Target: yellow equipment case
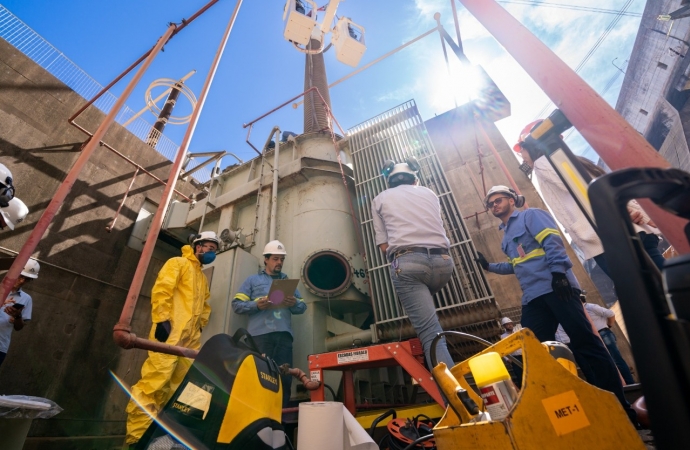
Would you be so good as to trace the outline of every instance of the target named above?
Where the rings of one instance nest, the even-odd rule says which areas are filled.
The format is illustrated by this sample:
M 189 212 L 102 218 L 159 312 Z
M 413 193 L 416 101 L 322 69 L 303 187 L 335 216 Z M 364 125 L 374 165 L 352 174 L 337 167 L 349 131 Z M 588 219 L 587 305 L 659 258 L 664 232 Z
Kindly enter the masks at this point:
M 243 450 L 285 450 L 285 434 L 281 425 L 282 403 L 282 390 L 278 366 L 269 358 L 261 356 L 249 334 L 241 328 L 234 336 L 220 334 L 213 337 L 203 346 L 180 386 L 135 447 L 138 450 L 153 448 L 180 448 L 178 443 L 194 449 Z

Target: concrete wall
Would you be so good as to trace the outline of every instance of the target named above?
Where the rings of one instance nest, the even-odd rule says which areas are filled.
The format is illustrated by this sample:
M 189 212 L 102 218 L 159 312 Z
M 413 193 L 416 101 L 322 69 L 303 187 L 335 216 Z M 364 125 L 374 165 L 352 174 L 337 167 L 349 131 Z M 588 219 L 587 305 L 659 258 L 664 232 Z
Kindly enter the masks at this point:
M 670 93 L 672 89 L 681 87 L 687 79 L 685 75 L 689 62 L 684 57 L 688 49 L 687 41 L 690 34 L 690 24 L 687 20 L 663 21 L 656 20 L 659 14 L 667 14 L 680 7 L 681 0 L 661 0 L 646 2 L 644 13 L 632 52 L 625 70 L 625 77 L 615 108 L 635 129 L 646 137 L 659 106 L 658 102 Z
M 124 430 L 126 395 L 114 382 L 110 370 L 130 385 L 138 380 L 140 367 L 147 354 L 139 350 L 122 350 L 113 343 L 112 328 L 118 319 L 140 254 L 126 246 L 134 222 L 145 198 L 158 204 L 163 187 L 147 175 L 139 174 L 112 232 L 106 230 L 134 173 L 134 167 L 101 146 L 94 153 L 33 255 L 42 262 L 40 277 L 26 287 L 34 301 L 32 321 L 22 330 L 14 333 L 7 357 L 0 369 L 0 394 L 21 394 L 50 398 L 65 410 L 51 420 L 34 420 L 26 448 L 106 448 L 113 443 L 121 443 Z M 0 233 L 0 252 L 6 257 L 21 248 L 79 153 L 86 136 L 67 123 L 67 118 L 83 104 L 84 100 L 4 41 L 0 39 L 0 161 L 13 171 L 18 195 L 32 212 L 15 230 Z M 103 139 L 165 180 L 171 162 L 116 124 Z M 166 243 L 158 246 L 149 270 L 135 315 L 132 332 L 147 337 L 150 326 L 149 293 L 156 274 L 165 260 L 180 252 Z M 77 122 L 92 132 L 105 115 L 90 108 Z M 65 436 L 92 436 L 96 438 L 76 440 Z M 99 436 L 116 436 L 110 440 Z
M 520 168 L 513 151 L 493 123 L 474 117 L 470 108 L 466 106 L 451 110 L 426 121 L 425 124 L 465 219 L 469 231 L 478 251 L 482 252 L 490 262 L 505 261 L 500 244 L 504 234 L 497 229 L 501 221 L 485 211 L 483 203 L 486 191 L 493 185 L 512 185 L 500 166 L 499 157 L 504 164 L 531 208 L 548 209 L 535 188 Z M 488 273 L 487 278 L 493 290 L 497 302 L 502 311 L 514 320 L 521 316 L 520 309 L 522 291 L 515 277 Z M 563 237 L 569 257 L 573 262 L 573 270 L 581 286 L 588 294 L 588 301 L 606 306 L 596 288 L 567 241 Z M 616 329 L 619 347 L 624 357 L 630 364 L 633 360 L 628 342 L 620 331 Z M 498 154 L 498 159 L 491 150 L 492 145 Z

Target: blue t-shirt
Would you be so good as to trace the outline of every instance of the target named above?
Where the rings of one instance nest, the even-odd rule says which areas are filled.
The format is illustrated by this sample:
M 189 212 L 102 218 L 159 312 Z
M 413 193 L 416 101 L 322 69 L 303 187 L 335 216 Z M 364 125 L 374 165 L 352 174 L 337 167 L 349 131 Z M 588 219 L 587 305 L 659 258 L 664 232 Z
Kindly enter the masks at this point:
M 243 283 L 232 301 L 232 308 L 235 313 L 249 315 L 248 331 L 251 335 L 256 336 L 274 332 L 288 332 L 292 335 L 291 322 L 291 315 L 305 313 L 307 306 L 298 290 L 295 290 L 294 297 L 298 300 L 294 306 L 287 308 L 259 310 L 256 299 L 267 295 L 274 279 L 263 270 L 258 274 L 248 277 Z M 278 279 L 287 279 L 287 275 L 281 272 Z

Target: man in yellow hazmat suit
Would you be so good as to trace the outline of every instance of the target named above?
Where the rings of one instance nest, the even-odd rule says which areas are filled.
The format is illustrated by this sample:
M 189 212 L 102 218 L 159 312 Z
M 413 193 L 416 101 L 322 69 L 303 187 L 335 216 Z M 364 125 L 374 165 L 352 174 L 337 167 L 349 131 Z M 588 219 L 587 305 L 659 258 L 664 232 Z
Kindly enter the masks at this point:
M 201 272 L 201 266 L 213 262 L 220 242 L 214 232 L 205 231 L 195 237 L 191 245 L 182 246 L 182 256 L 169 259 L 161 269 L 152 290 L 152 327 L 148 338 L 168 344 L 198 350 L 200 346 L 201 331 L 208 322 L 210 314 L 208 299 L 210 295 L 207 277 Z M 160 410 L 169 400 L 182 381 L 192 363 L 189 358 L 149 351 L 148 356 L 142 367 L 141 378 L 132 388 L 132 400 L 127 404 L 126 444 L 134 444 L 139 440 Z M 141 409 L 146 408 L 148 412 Z

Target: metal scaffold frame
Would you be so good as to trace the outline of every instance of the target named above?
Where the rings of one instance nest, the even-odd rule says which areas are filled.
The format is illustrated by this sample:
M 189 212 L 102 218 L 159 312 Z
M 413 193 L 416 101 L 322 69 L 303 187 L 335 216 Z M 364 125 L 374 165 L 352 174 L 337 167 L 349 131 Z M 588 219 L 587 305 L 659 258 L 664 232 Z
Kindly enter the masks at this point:
M 473 333 L 489 338 L 495 337 L 501 333 L 496 321 L 501 315 L 485 275 L 477 266 L 474 260 L 476 251 L 454 196 L 415 103 L 411 100 L 348 130 L 348 140 L 353 157 L 356 194 L 372 292 L 372 300 L 377 327 L 381 339 L 395 339 L 414 336 L 414 332 L 396 296 L 389 272 L 390 264 L 375 243 L 371 207 L 371 200 L 386 188 L 386 182 L 380 171 L 381 164 L 388 159 L 399 162 L 412 155 L 419 160 L 421 167 L 419 174 L 420 184 L 429 188 L 439 197 L 444 227 L 451 243 L 451 254 L 455 262 L 455 270 L 450 282 L 434 297 L 435 306 L 444 329 L 455 329 L 471 326 Z M 472 344 L 464 343 L 458 346 L 457 350 Z

